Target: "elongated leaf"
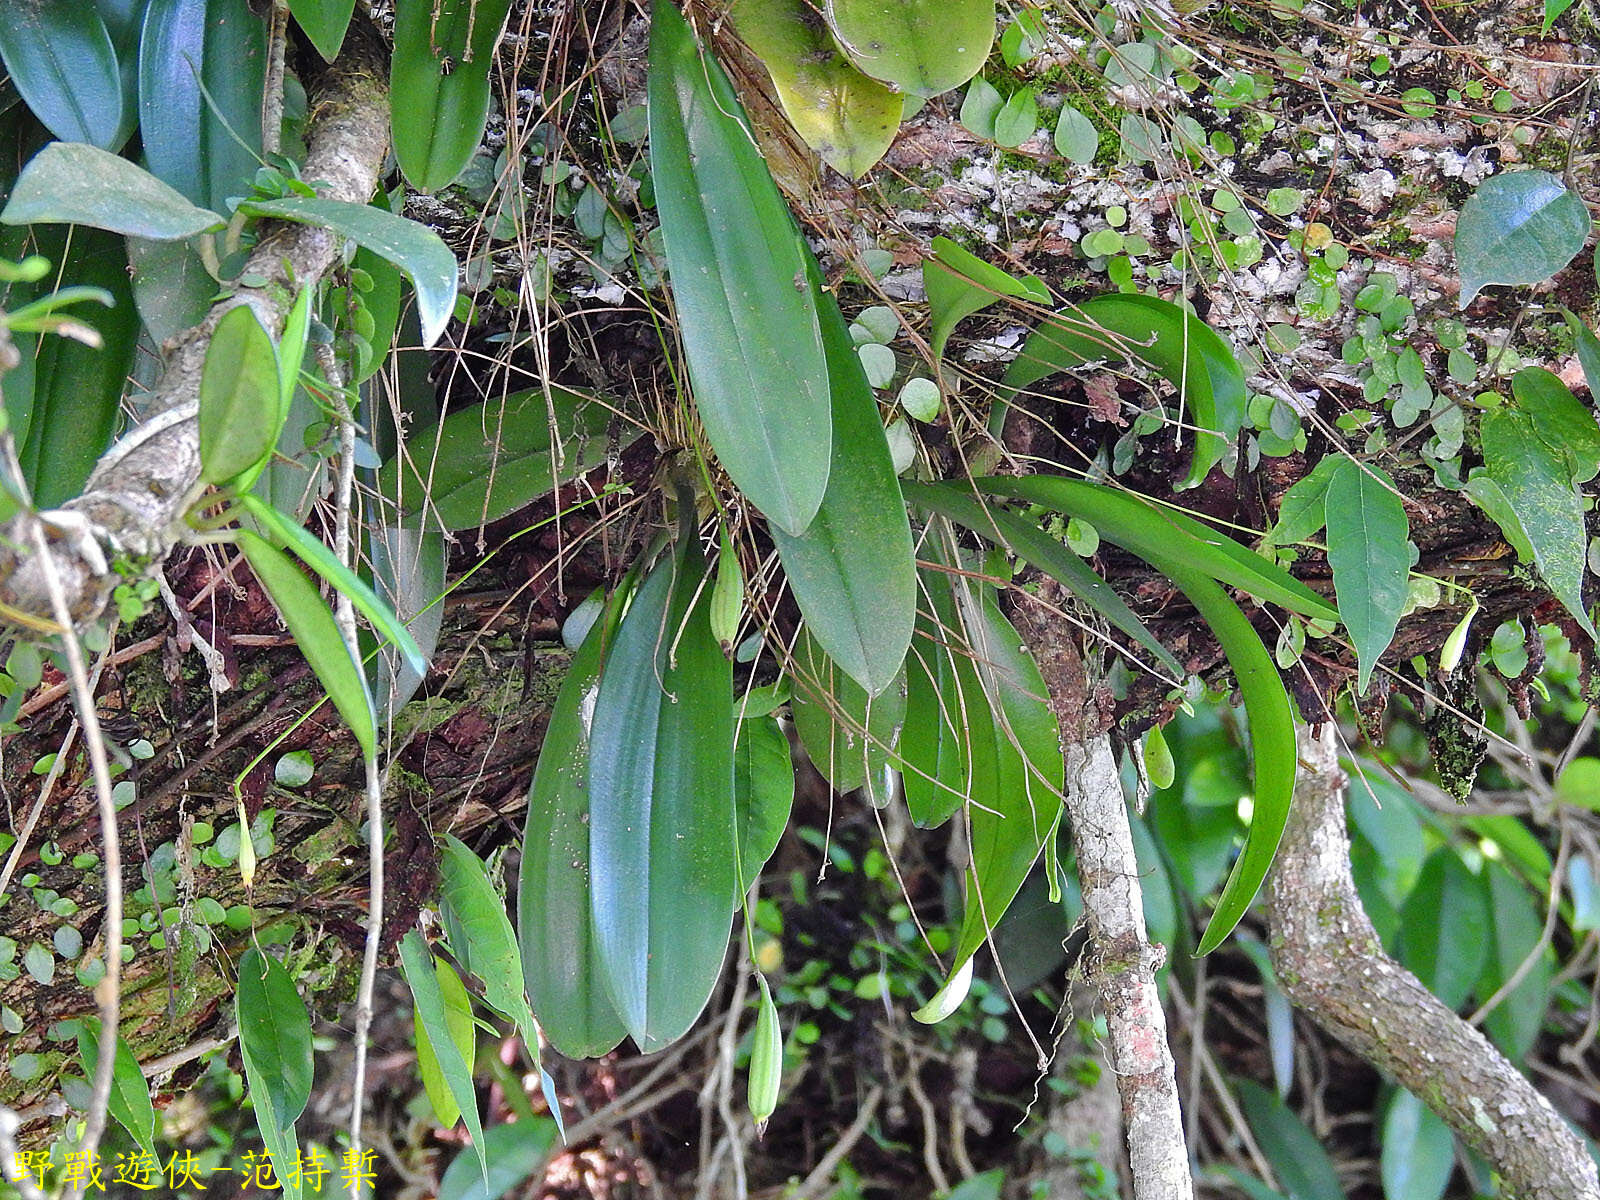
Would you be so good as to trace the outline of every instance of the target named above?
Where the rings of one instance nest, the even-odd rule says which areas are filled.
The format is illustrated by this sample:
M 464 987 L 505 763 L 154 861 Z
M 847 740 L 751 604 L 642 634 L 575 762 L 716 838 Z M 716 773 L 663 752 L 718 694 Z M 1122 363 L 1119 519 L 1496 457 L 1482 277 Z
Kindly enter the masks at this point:
M 432 346 L 452 316 L 457 286 L 457 264 L 453 254 L 434 230 L 371 205 L 350 203 L 318 197 L 291 196 L 268 201 L 247 200 L 240 208 L 251 215 L 323 226 L 394 263 L 411 279 L 416 294 L 424 347 Z M 487 8 L 490 0 L 481 0 L 481 7 Z
M 774 852 L 788 823 L 794 797 L 795 779 L 788 741 L 776 719 L 768 715 L 739 720 L 735 752 L 735 811 L 738 833 L 740 873 L 738 900 L 749 890 Z
M 1600 403 L 1600 338 L 1572 312 L 1564 309 L 1563 316 L 1574 337 L 1576 353 L 1582 368 L 1592 403 Z
M 1485 1002 L 1519 968 L 1539 943 L 1543 923 L 1526 888 L 1502 864 L 1490 862 L 1486 868 L 1492 933 L 1488 960 L 1476 989 L 1478 1002 Z M 1514 1063 L 1524 1061 L 1536 1042 L 1543 1027 L 1554 971 L 1551 952 L 1547 948 L 1540 950 L 1531 968 L 1519 983 L 1483 1021 L 1484 1032 Z
M 474 1147 L 483 1183 L 487 1186 L 489 1179 L 488 1157 L 472 1079 L 472 1064 L 464 1060 L 451 1034 L 446 1002 L 440 987 L 434 959 L 420 933 L 413 929 L 402 938 L 399 947 L 402 970 L 413 997 L 415 1008 L 434 1050 L 444 1080 L 464 1119 Z
M 903 679 L 897 679 L 874 698 L 849 679 L 822 650 L 805 625 L 796 640 L 792 709 L 797 734 L 816 768 L 841 793 L 865 787 L 875 808 L 887 804 L 892 794 L 891 757 L 905 717 L 905 692 Z
M 1391 642 L 1405 604 L 1409 570 L 1412 559 L 1408 519 L 1391 479 L 1379 467 L 1359 465 L 1351 459 L 1340 458 L 1328 481 L 1326 495 L 1328 554 L 1340 613 L 1358 656 L 1358 691 L 1365 692 L 1376 663 Z
M 134 237 L 158 240 L 180 240 L 205 231 L 221 228 L 226 222 L 218 214 L 190 203 L 183 195 L 132 162 L 89 144 L 52 142 L 30 160 L 17 181 L 0 219 L 9 224 L 66 223 L 90 226 Z
M 862 71 L 912 94 L 930 97 L 960 86 L 979 72 L 988 55 L 996 33 L 995 0 L 827 0 L 828 20 L 841 46 Z
M 898 130 L 903 110 L 902 98 L 890 88 L 858 71 L 838 48 L 821 17 L 801 0 L 738 0 L 731 13 L 740 36 L 761 59 L 771 75 L 780 104 L 797 132 L 832 168 L 851 178 L 859 178 L 884 155 Z
M 675 306 L 699 416 L 717 456 L 736 484 L 772 523 L 794 537 L 806 532 L 822 503 L 830 472 L 832 432 L 829 380 L 812 289 L 806 285 L 809 255 L 760 154 L 730 83 L 717 62 L 699 52 L 686 22 L 668 0 L 654 0 L 648 74 L 651 167 Z
M 227 212 L 227 198 L 244 194 L 256 170 L 261 141 L 260 118 L 266 61 L 264 24 L 244 0 L 150 0 L 145 16 L 139 55 L 139 106 L 141 138 L 149 170 L 195 204 L 217 212 Z
M 296 22 L 324 60 L 331 62 L 338 54 L 354 9 L 354 0 L 289 0 L 290 10 Z
M 913 823 L 922 828 L 938 828 L 961 807 L 970 790 L 968 704 L 980 706 L 981 688 L 967 658 L 959 650 L 961 636 L 947 582 L 934 572 L 925 572 L 924 587 L 928 597 L 928 613 L 919 614 L 916 633 L 907 662 L 908 690 L 905 721 L 898 746 L 897 765 L 902 773 L 903 792 Z
M 258 1126 L 287 1199 L 299 1200 L 302 1182 L 291 1168 L 300 1155 L 293 1125 L 309 1099 L 313 1068 L 310 1021 L 291 976 L 277 961 L 253 947 L 239 960 L 238 1015 L 241 1055 Z
M 418 521 L 403 526 L 385 525 L 375 531 L 368 547 L 375 589 L 383 602 L 408 629 L 425 659 L 431 660 L 439 642 L 445 610 L 442 600 L 446 587 L 448 550 L 442 533 L 432 524 Z M 379 716 L 384 719 L 403 708 L 415 695 L 426 677 L 426 671 L 418 671 L 409 657 L 394 650 L 379 656 L 374 664 L 373 691 Z
M 534 1013 L 551 1045 L 570 1058 L 598 1057 L 615 1047 L 627 1034 L 603 985 L 590 901 L 591 871 L 588 777 L 590 721 L 599 687 L 599 672 L 622 605 L 614 600 L 606 615 L 595 622 L 573 659 L 553 707 L 530 788 L 518 892 L 518 932 L 525 978 Z
M 1179 557 L 1223 583 L 1312 619 L 1339 620 L 1337 609 L 1285 571 L 1231 539 L 1181 513 L 1109 487 L 1053 476 L 1031 476 L 1023 478 L 984 477 L 974 481 L 981 491 L 1036 503 L 1090 522 L 1103 538 L 1151 562 L 1156 557 Z
M 1484 880 L 1468 871 L 1453 848 L 1441 847 L 1426 860 L 1416 882 L 1402 907 L 1397 957 L 1448 1008 L 1459 1008 L 1469 996 L 1484 967 L 1491 938 L 1487 892 Z
M 521 958 L 505 905 L 489 878 L 481 860 L 457 838 L 447 835 L 441 860 L 441 906 L 451 937 L 451 948 L 457 959 L 483 983 L 485 1002 L 515 1023 L 530 1051 L 537 1054 L 538 1040 L 525 992 Z
M 1454 1136 L 1448 1126 L 1409 1091 L 1397 1089 L 1383 1118 L 1381 1142 L 1381 1176 L 1386 1200 L 1440 1200 L 1456 1168 Z
M 545 1118 L 490 1127 L 484 1134 L 485 1152 L 489 1160 L 488 1172 L 480 1174 L 470 1151 L 460 1151 L 448 1167 L 441 1181 L 437 1200 L 499 1200 L 532 1176 L 549 1156 L 557 1137 L 557 1124 Z
M 123 1127 L 146 1154 L 155 1157 L 154 1140 L 157 1128 L 157 1121 L 148 1084 L 135 1057 L 123 1038 L 119 1035 L 115 1040 L 115 1057 L 112 1087 L 108 1102 L 108 1111 Z M 77 1042 L 87 1079 L 94 1080 L 99 1060 L 101 1024 L 97 1018 L 80 1018 Z
M 403 517 L 434 513 L 447 530 L 469 529 L 506 515 L 548 493 L 552 488 L 603 462 L 610 409 L 591 397 L 552 385 L 547 396 L 543 387 L 516 392 L 504 398 L 450 412 L 439 425 L 407 439 L 405 451 L 386 462 L 377 479 L 380 492 L 398 504 Z M 558 436 L 552 447 L 552 419 Z M 623 444 L 638 435 L 630 431 Z
M 1197 486 L 1221 458 L 1240 430 L 1245 414 L 1247 397 L 1243 373 L 1230 346 L 1221 336 L 1187 310 L 1158 298 L 1140 295 L 1095 296 L 1035 328 L 1003 378 L 1004 385 L 1015 393 L 1055 373 L 1093 361 L 1139 360 L 1162 374 L 1179 392 L 1180 418 L 1198 428 L 1191 467 L 1184 486 Z
M 331 612 L 307 577 L 279 550 L 250 530 L 237 530 L 235 541 L 273 601 L 302 652 L 337 709 L 350 726 L 365 756 L 375 755 L 377 735 L 375 714 L 364 676 L 345 645 Z
M 436 976 L 444 1011 L 444 1020 L 450 1039 L 461 1062 L 475 1062 L 475 1027 L 470 996 L 460 978 L 449 963 L 435 959 Z M 414 1004 L 414 1027 L 419 1071 L 428 1099 L 441 1126 L 451 1130 L 460 1119 L 461 1109 L 446 1077 L 427 1025 Z
M 1018 297 L 1040 305 L 1049 304 L 1050 298 L 1046 284 L 1036 276 L 1020 279 L 974 255 L 949 239 L 939 235 L 931 241 L 933 256 L 923 264 L 923 278 L 929 304 L 931 325 L 930 345 L 935 356 L 942 356 L 950 335 L 961 320 L 989 306 L 1004 296 Z
M 280 411 L 280 385 L 276 347 L 249 304 L 242 304 L 229 310 L 219 321 L 208 346 L 199 387 L 199 439 L 203 481 L 220 485 L 262 464 L 276 443 L 283 415 Z
M 836 302 L 824 289 L 808 254 L 808 271 L 816 298 L 828 370 L 835 437 L 827 487 L 817 514 L 804 534 L 794 538 L 777 526 L 770 528 L 789 583 L 809 629 L 827 655 L 870 695 L 882 692 L 897 678 L 910 641 L 915 612 L 915 562 L 905 504 L 873 395 Z
M 595 937 L 608 994 L 629 1033 L 644 1052 L 655 1052 L 686 1032 L 708 1000 L 725 956 L 732 917 L 729 901 L 737 886 L 733 792 L 733 714 L 731 667 L 710 631 L 704 561 L 692 538 L 685 538 L 673 559 L 658 566 L 643 582 L 620 626 L 603 673 L 593 711 L 589 763 L 591 898 Z
M 153 342 L 159 345 L 199 323 L 209 310 L 217 294 L 217 283 L 208 273 L 200 256 L 188 242 L 152 240 L 130 236 L 127 240 L 127 252 L 136 307 Z
M 396 159 L 409 182 L 422 191 L 435 192 L 450 184 L 465 169 L 483 137 L 490 101 L 490 74 L 496 43 L 510 7 L 509 0 L 398 0 L 395 13 L 394 51 L 391 60 L 391 123 Z
M 916 505 L 941 514 L 1007 550 L 1058 581 L 1075 596 L 1151 654 L 1174 675 L 1182 674 L 1179 664 L 1112 588 L 1073 552 L 1033 524 L 996 505 L 985 503 L 970 491 L 953 485 L 905 484 L 907 495 Z
M 253 495 L 244 497 L 244 506 L 279 542 L 350 599 L 358 611 L 370 621 L 378 632 L 405 655 L 412 668 L 420 674 L 427 671 L 427 662 L 409 631 L 389 607 L 376 595 L 368 584 L 342 563 L 331 550 L 302 526 Z
M 61 141 L 89 143 L 110 150 L 118 150 L 127 133 L 123 126 L 123 94 L 115 48 L 104 20 L 93 4 L 80 0 L 43 0 L 8 5 L 4 20 L 0 20 L 0 56 L 15 87 L 41 122 Z
M 1287 489 L 1280 502 L 1278 519 L 1268 534 L 1267 543 L 1277 545 L 1285 545 L 1309 539 L 1324 527 L 1327 519 L 1327 495 L 1329 479 L 1342 461 L 1341 456 L 1331 454 L 1320 459 L 1312 470 Z
M 1314 1133 L 1271 1091 L 1249 1080 L 1234 1080 L 1233 1086 L 1244 1114 L 1257 1141 L 1291 1200 L 1345 1200 L 1345 1194 L 1328 1154 Z
M 1592 221 L 1581 198 L 1569 191 L 1558 177 L 1540 169 L 1503 172 L 1484 181 L 1461 207 L 1455 233 L 1455 250 L 1461 282 L 1460 308 L 1467 307 L 1483 287 L 1494 284 L 1522 285 L 1543 282 L 1565 267 L 1585 245 Z

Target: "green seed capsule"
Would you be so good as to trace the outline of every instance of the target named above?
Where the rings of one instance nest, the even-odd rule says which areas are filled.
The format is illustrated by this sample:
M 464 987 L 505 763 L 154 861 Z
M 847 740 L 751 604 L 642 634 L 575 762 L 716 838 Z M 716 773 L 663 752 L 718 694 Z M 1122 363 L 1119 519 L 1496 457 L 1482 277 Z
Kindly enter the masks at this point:
M 762 1133 L 777 1104 L 782 1071 L 783 1043 L 777 1011 L 764 976 L 757 975 L 761 993 L 758 1017 L 754 1032 L 748 1076 L 748 1108 L 756 1123 L 758 1134 Z
M 743 607 L 744 585 L 741 566 L 727 527 L 722 527 L 717 572 L 710 603 L 710 620 L 711 628 L 725 655 L 731 657 L 734 650 Z
M 1146 735 L 1144 750 L 1144 766 L 1147 777 L 1152 787 L 1158 791 L 1171 787 L 1175 779 L 1175 764 L 1171 751 L 1160 727 L 1154 725 Z

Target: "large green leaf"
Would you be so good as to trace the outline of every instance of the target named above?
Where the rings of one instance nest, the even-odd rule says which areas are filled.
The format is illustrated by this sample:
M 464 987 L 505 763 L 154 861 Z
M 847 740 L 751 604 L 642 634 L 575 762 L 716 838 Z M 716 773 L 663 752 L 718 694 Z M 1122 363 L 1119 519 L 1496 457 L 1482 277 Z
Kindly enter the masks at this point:
M 1273 1092 L 1250 1080 L 1236 1080 L 1233 1084 L 1241 1108 L 1263 1154 L 1270 1163 L 1288 1200 L 1345 1200 L 1345 1194 L 1331 1160 L 1315 1134 Z
M 1406 601 L 1408 576 L 1412 558 L 1408 520 L 1393 481 L 1379 468 L 1340 457 L 1328 480 L 1325 500 L 1329 560 L 1341 617 L 1356 651 L 1359 665 L 1357 690 L 1364 693 L 1379 658 L 1391 642 Z
M 1139 360 L 1159 372 L 1179 390 L 1179 419 L 1198 429 L 1190 470 L 1184 486 L 1198 486 L 1239 433 L 1246 411 L 1245 377 L 1229 344 L 1195 315 L 1170 302 L 1144 295 L 1106 295 L 1093 297 L 1047 320 L 1032 332 L 1002 379 L 1013 394 L 1055 373 L 1093 361 Z
M 1021 279 L 977 257 L 946 237 L 938 236 L 931 241 L 932 257 L 923 263 L 923 276 L 931 320 L 930 345 L 935 356 L 942 356 L 949 337 L 961 320 L 1008 296 L 1043 305 L 1050 303 L 1049 291 L 1043 281 L 1035 275 Z
M 90 226 L 133 237 L 157 240 L 180 240 L 205 231 L 221 228 L 226 222 L 218 214 L 190 203 L 185 197 L 137 164 L 88 144 L 57 142 L 49 144 L 25 166 L 0 217 L 7 224 L 66 223 Z
M 762 60 L 772 77 L 780 104 L 797 132 L 832 168 L 851 178 L 859 178 L 885 154 L 899 127 L 903 109 L 901 96 L 882 83 L 859 72 L 838 48 L 820 15 L 802 0 L 737 0 L 731 11 L 740 36 Z
M 740 719 L 735 747 L 735 817 L 737 821 L 740 871 L 738 900 L 747 892 L 773 854 L 788 823 L 794 797 L 795 777 L 788 741 L 776 719 L 769 715 Z
M 450 1017 L 434 960 L 421 934 L 413 928 L 400 940 L 399 951 L 402 970 L 413 997 L 416 1014 L 423 1024 L 447 1087 L 465 1121 L 475 1152 L 482 1181 L 487 1185 L 489 1178 L 488 1156 L 472 1078 L 472 1063 L 464 1060 L 451 1033 Z
M 1491 924 L 1490 953 L 1476 990 L 1478 1002 L 1486 1001 L 1536 952 L 1535 961 L 1519 983 L 1483 1021 L 1482 1029 L 1512 1062 L 1524 1062 L 1542 1031 L 1554 974 L 1553 957 L 1548 947 L 1539 948 L 1543 922 L 1525 886 L 1502 864 L 1491 862 L 1486 866 Z
M 1386 1200 L 1440 1200 L 1455 1170 L 1455 1140 L 1450 1128 L 1412 1093 L 1403 1089 L 1396 1089 L 1383 1118 L 1381 1142 L 1381 1176 Z
M 123 1127 L 146 1154 L 155 1156 L 154 1140 L 157 1128 L 157 1120 L 151 1097 L 151 1089 L 132 1051 L 121 1036 L 116 1036 L 112 1088 L 108 1101 L 108 1111 Z M 94 1080 L 99 1059 L 101 1024 L 98 1019 L 86 1017 L 79 1020 L 77 1043 L 88 1080 Z
M 308 1102 L 313 1076 L 313 1048 L 309 1016 L 289 972 L 273 958 L 252 946 L 240 959 L 237 999 L 240 1050 L 259 1129 L 287 1198 L 299 1199 L 301 1185 L 297 1174 L 289 1169 L 299 1159 L 294 1124 Z
M 402 515 L 435 514 L 446 530 L 471 529 L 517 510 L 566 481 L 604 462 L 610 410 L 602 401 L 552 384 L 549 389 L 535 388 L 450 412 L 441 423 L 407 439 L 404 451 L 387 461 L 377 476 L 380 492 L 398 504 Z M 552 447 L 552 424 L 557 438 Z
M 34 0 L 7 5 L 0 27 L 0 56 L 15 87 L 41 122 L 62 141 L 89 143 L 116 151 L 128 134 L 123 121 L 124 98 L 115 47 L 102 15 L 88 0 Z
M 928 97 L 956 88 L 978 73 L 988 55 L 996 33 L 996 8 L 994 0 L 827 0 L 827 16 L 840 45 L 863 72 L 913 94 Z
M 290 10 L 296 22 L 322 57 L 331 62 L 336 57 L 341 46 L 354 9 L 354 0 L 289 0 Z
M 887 804 L 892 794 L 891 757 L 905 717 L 905 685 L 899 677 L 876 696 L 869 696 L 828 657 L 808 627 L 803 625 L 794 645 L 794 673 L 792 709 L 796 732 L 816 768 L 840 793 L 865 787 L 875 808 Z
M 399 0 L 395 6 L 394 46 L 390 80 L 391 124 L 396 159 L 410 184 L 423 191 L 435 192 L 450 184 L 467 167 L 483 136 L 490 103 L 490 79 L 496 43 L 510 7 L 510 0 Z
M 480 1174 L 469 1150 L 459 1151 L 446 1170 L 440 1184 L 437 1200 L 499 1200 L 533 1175 L 549 1156 L 557 1138 L 557 1128 L 554 1122 L 546 1119 L 534 1119 L 492 1127 L 485 1131 L 482 1140 L 489 1163 L 486 1173 Z
M 1452 847 L 1440 847 L 1425 862 L 1416 883 L 1401 907 L 1400 935 L 1397 950 L 1399 959 L 1447 1008 L 1459 1008 L 1471 992 L 1486 962 L 1490 938 L 1487 892 L 1484 880 L 1468 871 Z
M 970 790 L 967 767 L 969 760 L 968 705 L 980 706 L 982 692 L 968 657 L 959 651 L 960 634 L 947 581 L 938 573 L 928 572 L 923 576 L 928 610 L 920 614 L 907 664 L 906 717 L 897 750 L 897 765 L 902 775 L 903 793 L 912 821 L 921 828 L 940 826 L 960 808 Z
M 280 384 L 276 346 L 249 304 L 241 304 L 229 310 L 218 323 L 207 348 L 199 389 L 199 439 L 203 481 L 220 485 L 261 464 L 276 443 L 283 415 L 280 411 Z
M 710 628 L 704 560 L 691 535 L 641 583 L 606 661 L 592 715 L 589 766 L 591 898 L 596 943 L 608 994 L 629 1033 L 644 1052 L 657 1051 L 686 1032 L 708 1001 L 726 953 L 732 915 L 729 901 L 737 887 L 733 790 L 733 709 L 731 668 Z
M 308 578 L 284 553 L 250 530 L 238 530 L 234 535 L 237 544 L 277 608 L 306 659 L 337 709 L 351 728 L 365 757 L 375 755 L 377 738 L 376 717 L 364 675 L 345 644 L 330 610 Z
M 453 954 L 484 986 L 484 1000 L 498 1012 L 514 1022 L 530 1052 L 537 1052 L 538 1038 L 525 992 L 522 961 L 504 902 L 495 888 L 481 860 L 461 840 L 447 834 L 440 863 L 442 880 L 440 903 Z
M 915 612 L 915 561 L 905 504 L 872 392 L 836 302 L 823 288 L 808 255 L 808 270 L 814 287 L 829 376 L 834 437 L 827 488 L 811 526 L 796 538 L 775 525 L 770 528 L 789 583 L 809 629 L 827 655 L 870 694 L 880 693 L 897 677 L 909 644 Z
M 1541 170 L 1518 170 L 1495 175 L 1483 182 L 1462 206 L 1455 230 L 1455 250 L 1461 282 L 1460 307 L 1466 308 L 1483 287 L 1492 284 L 1525 285 L 1544 281 L 1565 267 L 1585 245 L 1592 224 L 1584 201 L 1568 189 L 1557 176 Z
M 147 164 L 153 173 L 197 205 L 218 212 L 227 212 L 227 199 L 244 194 L 257 167 L 261 141 L 260 118 L 266 61 L 264 22 L 251 11 L 247 0 L 152 0 L 146 10 L 139 55 L 139 106 L 141 137 Z
M 325 227 L 394 263 L 410 278 L 415 289 L 424 347 L 433 345 L 452 316 L 457 288 L 457 265 L 454 255 L 433 229 L 374 206 L 315 197 L 292 196 L 266 201 L 246 201 L 240 209 L 252 215 Z
M 461 1109 L 444 1071 L 439 1053 L 419 1009 L 414 1004 L 414 1027 L 419 1072 L 427 1097 L 442 1127 L 452 1129 L 461 1118 Z M 446 1031 L 462 1064 L 475 1061 L 475 1027 L 470 996 L 455 970 L 445 961 L 435 960 L 436 978 L 443 1006 Z
M 127 252 L 137 310 L 153 342 L 159 345 L 196 325 L 205 317 L 217 295 L 218 285 L 206 270 L 203 261 L 191 244 L 181 241 L 162 241 L 129 236 L 127 240 Z
M 812 288 L 807 285 L 808 252 L 761 156 L 731 85 L 716 60 L 700 53 L 686 22 L 669 0 L 654 0 L 649 56 L 648 101 L 651 168 L 679 328 L 700 419 L 719 460 L 737 485 L 773 524 L 795 537 L 807 530 L 822 503 L 830 472 L 832 433 L 829 380 Z
M 551 1045 L 570 1058 L 598 1057 L 615 1047 L 627 1033 L 604 989 L 590 901 L 591 871 L 588 777 L 590 714 L 598 691 L 600 670 L 621 604 L 614 600 L 605 617 L 597 620 L 574 657 L 553 706 L 530 788 L 519 878 L 518 929 L 524 973 L 534 1013 Z

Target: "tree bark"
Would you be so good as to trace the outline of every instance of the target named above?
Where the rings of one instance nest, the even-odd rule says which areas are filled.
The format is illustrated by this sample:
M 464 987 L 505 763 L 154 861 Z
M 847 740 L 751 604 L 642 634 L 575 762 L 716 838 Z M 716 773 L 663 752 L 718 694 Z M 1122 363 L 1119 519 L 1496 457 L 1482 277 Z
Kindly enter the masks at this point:
M 1440 1002 L 1414 976 L 1385 954 L 1353 884 L 1343 799 L 1344 783 L 1332 724 L 1302 729 L 1299 737 L 1302 766 L 1291 816 L 1267 890 L 1273 965 L 1290 999 L 1327 1031 L 1428 1104 L 1464 1142 L 1488 1159 L 1502 1178 L 1506 1196 L 1517 1200 L 1597 1200 L 1600 1196 L 1596 1168 L 1583 1143 L 1542 1094 L 1474 1028 Z

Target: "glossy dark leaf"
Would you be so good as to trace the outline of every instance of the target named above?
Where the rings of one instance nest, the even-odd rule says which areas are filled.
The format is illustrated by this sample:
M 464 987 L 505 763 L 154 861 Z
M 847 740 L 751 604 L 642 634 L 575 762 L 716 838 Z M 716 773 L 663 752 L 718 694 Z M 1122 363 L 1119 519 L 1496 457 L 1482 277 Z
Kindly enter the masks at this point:
M 738 899 L 743 897 L 773 854 L 788 823 L 794 797 L 795 777 L 788 741 L 777 721 L 769 715 L 740 719 L 735 749 L 735 813 L 738 831 L 740 874 Z
M 1395 485 L 1383 469 L 1341 457 L 1328 479 L 1325 501 L 1329 561 L 1340 612 L 1358 657 L 1357 691 L 1365 692 L 1378 659 L 1391 643 L 1407 598 L 1407 582 L 1412 559 L 1409 523 Z
M 1443 846 L 1427 858 L 1412 890 L 1402 905 L 1398 958 L 1447 1008 L 1459 1008 L 1469 996 L 1484 967 L 1491 938 L 1486 882 L 1466 869 L 1454 850 Z
M 9 5 L 0 26 L 0 56 L 14 86 L 40 121 L 61 141 L 85 143 L 115 151 L 128 134 L 123 122 L 124 99 L 115 47 L 103 17 L 94 5 L 83 0 L 40 0 Z
M 420 933 L 412 929 L 400 940 L 399 951 L 402 970 L 413 997 L 416 1013 L 425 1028 L 447 1087 L 455 1101 L 471 1137 L 482 1181 L 487 1185 L 489 1178 L 488 1157 L 472 1079 L 472 1063 L 464 1061 L 451 1032 L 448 1008 L 439 984 L 435 961 Z
M 516 1025 L 530 1051 L 536 1054 L 539 1042 L 525 993 L 521 956 L 504 903 L 489 877 L 483 863 L 461 840 L 447 834 L 440 860 L 441 884 L 440 905 L 450 935 L 452 953 L 483 985 L 485 1002 Z
M 338 54 L 354 9 L 354 0 L 289 0 L 290 10 L 296 22 L 322 57 L 330 63 Z
M 299 1200 L 302 1184 L 289 1170 L 299 1154 L 293 1125 L 309 1099 L 313 1073 L 311 1030 L 308 1014 L 288 971 L 275 960 L 252 946 L 239 960 L 238 1017 L 241 1055 L 258 1126 L 288 1200 Z
M 1462 206 L 1455 230 L 1455 251 L 1461 280 L 1460 307 L 1466 308 L 1484 286 L 1494 284 L 1526 285 L 1544 281 L 1565 267 L 1585 245 L 1592 223 L 1582 198 L 1567 189 L 1557 176 L 1542 170 L 1514 170 L 1495 175 L 1484 181 Z
M 865 787 L 875 808 L 887 804 L 892 793 L 891 757 L 905 717 L 905 693 L 903 680 L 894 681 L 877 696 L 869 696 L 824 653 L 805 625 L 795 641 L 792 708 L 796 732 L 817 770 L 841 793 Z

